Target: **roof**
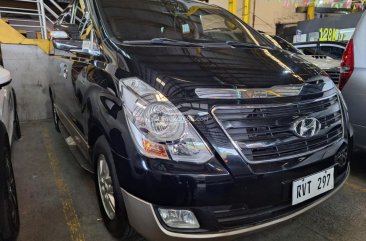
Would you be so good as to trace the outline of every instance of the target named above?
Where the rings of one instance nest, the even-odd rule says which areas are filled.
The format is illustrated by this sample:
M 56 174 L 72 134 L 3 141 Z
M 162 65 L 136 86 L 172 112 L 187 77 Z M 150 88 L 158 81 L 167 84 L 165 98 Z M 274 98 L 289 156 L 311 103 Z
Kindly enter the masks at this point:
M 307 42 L 303 42 L 293 43 L 293 45 L 297 46 L 297 45 L 314 44 L 332 44 L 339 45 L 345 47 L 346 47 L 346 46 L 348 42 L 346 41 L 311 41 Z

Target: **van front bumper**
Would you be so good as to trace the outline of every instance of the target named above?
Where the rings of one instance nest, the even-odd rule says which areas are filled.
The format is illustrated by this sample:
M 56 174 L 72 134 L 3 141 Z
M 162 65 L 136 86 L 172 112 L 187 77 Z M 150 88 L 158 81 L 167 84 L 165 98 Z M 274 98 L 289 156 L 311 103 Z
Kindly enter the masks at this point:
M 153 204 L 147 202 L 133 195 L 122 189 L 125 204 L 130 224 L 136 231 L 149 240 L 152 241 L 173 240 L 171 241 L 194 240 L 231 240 L 239 236 L 283 222 L 293 218 L 301 214 L 323 202 L 337 192 L 345 184 L 350 172 L 350 167 L 348 166 L 347 170 L 340 184 L 334 189 L 323 196 L 311 202 L 304 205 L 293 211 L 266 221 L 256 223 L 250 226 L 247 226 L 240 228 L 215 232 L 191 232 L 183 231 L 181 232 L 168 230 L 158 217 Z

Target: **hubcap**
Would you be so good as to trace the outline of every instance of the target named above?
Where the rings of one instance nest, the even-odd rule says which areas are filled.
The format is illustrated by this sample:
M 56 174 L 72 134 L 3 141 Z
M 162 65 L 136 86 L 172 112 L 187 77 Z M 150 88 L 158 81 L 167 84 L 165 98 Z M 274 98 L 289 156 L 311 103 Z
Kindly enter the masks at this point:
M 105 157 L 102 153 L 98 158 L 98 164 L 97 168 L 98 182 L 100 194 L 101 199 L 106 213 L 109 218 L 109 219 L 113 220 L 115 217 L 115 201 L 113 189 L 111 176 L 110 175 L 110 171 Z
M 10 162 L 10 158 L 8 153 L 6 153 L 5 156 L 6 167 L 7 173 L 7 183 L 8 197 L 8 201 L 9 209 L 8 210 L 10 214 L 10 220 L 15 228 L 18 224 L 18 216 L 17 212 L 18 208 L 17 202 L 16 191 L 14 175 L 13 176 L 12 167 Z

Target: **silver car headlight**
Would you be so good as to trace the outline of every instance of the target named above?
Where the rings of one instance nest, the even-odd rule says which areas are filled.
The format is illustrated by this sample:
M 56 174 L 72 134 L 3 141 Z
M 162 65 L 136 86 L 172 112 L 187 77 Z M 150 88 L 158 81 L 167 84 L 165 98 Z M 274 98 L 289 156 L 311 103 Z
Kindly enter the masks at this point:
M 138 78 L 128 78 L 120 80 L 119 84 L 119 88 L 122 94 L 122 99 L 124 103 L 124 108 L 129 127 L 136 146 L 142 154 L 149 157 L 169 160 L 202 163 L 209 161 L 214 156 L 206 144 L 183 114 L 162 94 Z

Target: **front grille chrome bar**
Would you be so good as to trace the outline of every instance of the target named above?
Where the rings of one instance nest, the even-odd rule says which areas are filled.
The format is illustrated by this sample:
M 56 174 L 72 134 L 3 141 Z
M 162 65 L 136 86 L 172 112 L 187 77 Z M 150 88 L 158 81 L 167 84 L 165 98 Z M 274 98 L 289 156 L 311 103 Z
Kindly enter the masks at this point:
M 281 161 L 308 155 L 324 149 L 340 141 L 344 138 L 344 127 L 341 103 L 337 94 L 333 94 L 329 96 L 295 103 L 290 103 L 270 105 L 253 105 L 227 106 L 216 106 L 211 111 L 212 115 L 225 134 L 245 161 L 251 164 L 257 164 Z M 297 119 L 305 116 L 311 116 L 319 119 L 322 123 L 322 129 L 317 136 L 309 138 L 303 138 L 295 136 L 291 131 L 291 123 Z M 284 119 L 288 127 L 275 126 Z M 285 110 L 291 110 L 288 112 L 284 111 L 277 115 L 278 109 Z M 262 127 L 267 120 L 268 127 Z M 232 115 L 234 119 L 230 119 Z M 240 116 L 244 116 L 241 120 Z

